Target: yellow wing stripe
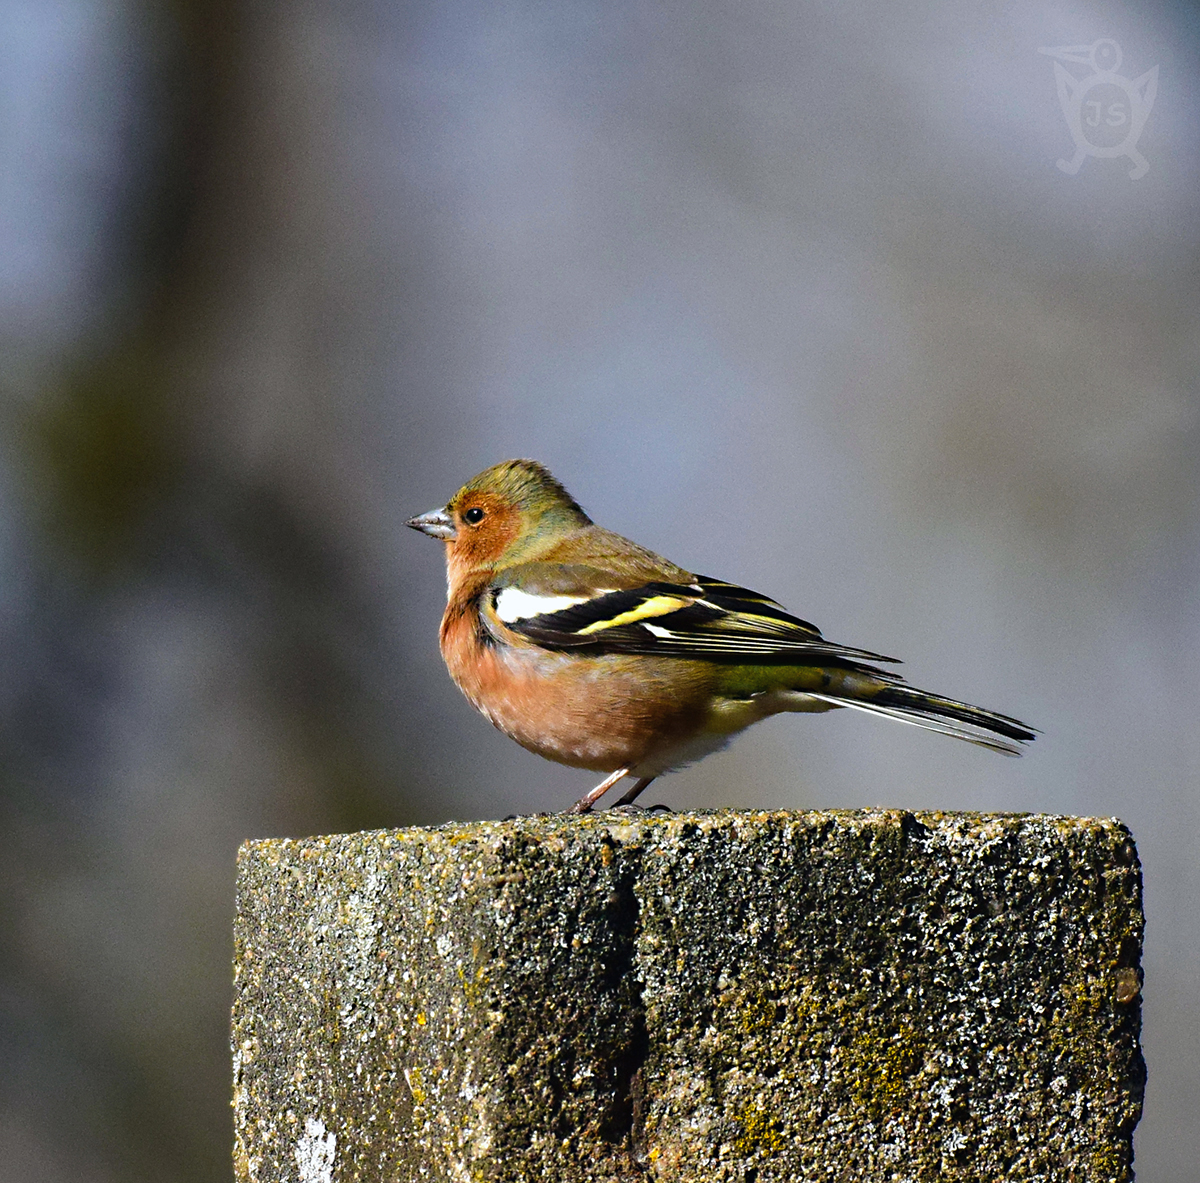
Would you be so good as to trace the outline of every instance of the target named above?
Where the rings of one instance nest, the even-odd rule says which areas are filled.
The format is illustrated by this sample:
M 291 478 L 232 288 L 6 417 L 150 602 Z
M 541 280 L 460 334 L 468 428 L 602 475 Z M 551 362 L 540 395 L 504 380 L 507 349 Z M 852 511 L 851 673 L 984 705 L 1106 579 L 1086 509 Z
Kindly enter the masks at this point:
M 689 606 L 696 601 L 689 599 L 664 595 L 660 595 L 649 598 L 636 607 L 606 620 L 597 621 L 579 630 L 577 635 L 589 635 L 610 628 L 633 623 L 649 618 L 663 616 Z

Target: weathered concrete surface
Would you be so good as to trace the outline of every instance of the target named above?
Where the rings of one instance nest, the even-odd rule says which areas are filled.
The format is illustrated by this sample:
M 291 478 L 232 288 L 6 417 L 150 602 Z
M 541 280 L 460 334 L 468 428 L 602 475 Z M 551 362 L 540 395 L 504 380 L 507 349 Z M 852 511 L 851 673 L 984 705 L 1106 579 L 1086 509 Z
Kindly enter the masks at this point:
M 238 1180 L 346 1181 L 773 1180 L 1031 1180 L 1100 1183 L 1131 1179 L 1131 1142 L 1145 1079 L 1140 1049 L 1141 869 L 1130 834 L 1114 819 L 870 811 L 559 817 L 246 844 L 239 858 L 233 1039 Z

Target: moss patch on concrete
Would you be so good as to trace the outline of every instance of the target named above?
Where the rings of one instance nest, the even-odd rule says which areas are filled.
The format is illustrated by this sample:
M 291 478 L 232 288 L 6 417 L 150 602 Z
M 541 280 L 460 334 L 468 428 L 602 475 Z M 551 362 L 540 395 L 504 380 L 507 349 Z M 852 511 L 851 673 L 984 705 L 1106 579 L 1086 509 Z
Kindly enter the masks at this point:
M 881 811 L 558 817 L 246 844 L 239 858 L 233 1038 L 237 1178 L 258 1181 L 697 1180 L 1073 1180 L 1115 1183 L 1132 1178 L 1131 1134 L 1139 1116 L 1144 1075 L 1140 1046 L 1141 874 L 1130 833 L 1116 821 L 1016 815 L 921 814 Z

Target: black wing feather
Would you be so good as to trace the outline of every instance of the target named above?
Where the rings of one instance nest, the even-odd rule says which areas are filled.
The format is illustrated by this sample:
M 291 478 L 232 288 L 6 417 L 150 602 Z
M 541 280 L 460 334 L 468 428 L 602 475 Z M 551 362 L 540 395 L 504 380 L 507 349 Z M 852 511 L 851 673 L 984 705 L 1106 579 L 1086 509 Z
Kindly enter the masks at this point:
M 547 648 L 595 654 L 614 653 L 698 658 L 725 663 L 820 664 L 856 669 L 869 661 L 895 661 L 882 655 L 842 646 L 824 639 L 817 627 L 792 615 L 768 597 L 722 581 L 699 577 L 694 585 L 651 582 L 637 588 L 611 592 L 561 610 L 511 622 L 507 627 Z M 680 600 L 680 606 L 622 624 L 606 624 L 660 597 Z

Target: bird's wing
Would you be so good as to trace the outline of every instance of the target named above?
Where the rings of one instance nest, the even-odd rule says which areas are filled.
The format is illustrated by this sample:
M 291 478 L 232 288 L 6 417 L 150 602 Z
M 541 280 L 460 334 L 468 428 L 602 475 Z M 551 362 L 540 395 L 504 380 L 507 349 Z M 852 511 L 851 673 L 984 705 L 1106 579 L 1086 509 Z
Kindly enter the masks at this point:
M 725 663 L 826 664 L 852 665 L 865 661 L 893 661 L 897 659 L 829 642 L 814 625 L 794 617 L 772 599 L 727 582 L 696 575 L 689 583 L 634 579 L 627 575 L 579 565 L 530 564 L 505 573 L 486 590 L 482 615 L 496 634 L 508 629 L 548 649 L 593 653 L 617 653 L 695 658 Z

